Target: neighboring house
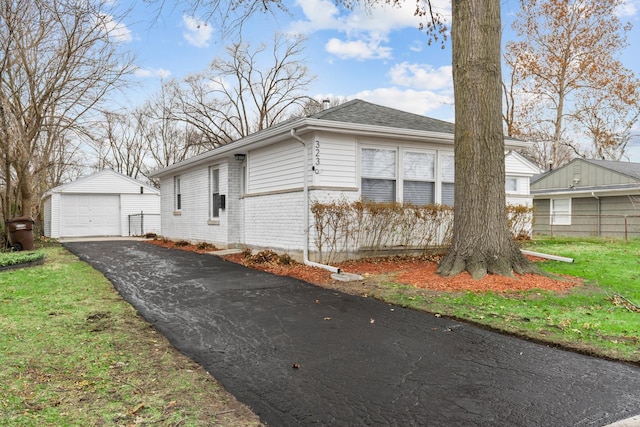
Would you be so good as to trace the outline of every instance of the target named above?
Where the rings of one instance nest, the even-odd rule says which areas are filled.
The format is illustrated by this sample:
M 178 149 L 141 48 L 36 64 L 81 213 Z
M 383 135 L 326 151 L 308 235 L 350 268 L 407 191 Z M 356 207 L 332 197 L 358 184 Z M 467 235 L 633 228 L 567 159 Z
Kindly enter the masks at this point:
M 167 238 L 210 242 L 221 248 L 236 247 L 269 248 L 299 257 L 301 253 L 305 256 L 314 248 L 315 233 L 310 220 L 309 206 L 313 201 L 358 200 L 362 198 L 378 201 L 412 202 L 416 204 L 454 204 L 454 124 L 357 100 L 353 100 L 304 118 L 292 119 L 197 156 L 154 172 L 152 176 L 160 180 L 162 199 L 162 235 Z M 510 199 L 530 205 L 529 177 L 537 173 L 523 157 L 509 151 L 506 163 Z M 527 147 L 526 142 L 506 140 L 507 150 Z
M 525 157 L 514 151 L 508 151 L 505 155 L 505 168 L 506 172 L 505 181 L 506 200 L 507 204 L 532 206 L 532 198 L 530 192 L 530 179 L 534 176 L 539 174 L 543 171 L 539 167 Z
M 151 232 L 160 233 L 160 194 L 159 190 L 134 179 L 111 170 L 103 170 L 93 174 L 54 188 L 45 194 L 43 199 L 44 235 L 52 238 L 103 236 L 119 236 L 140 235 Z
M 578 158 L 557 169 L 543 173 L 532 180 L 531 189 L 534 205 L 534 234 L 541 235 L 632 237 L 640 237 L 640 163 L 584 159 Z

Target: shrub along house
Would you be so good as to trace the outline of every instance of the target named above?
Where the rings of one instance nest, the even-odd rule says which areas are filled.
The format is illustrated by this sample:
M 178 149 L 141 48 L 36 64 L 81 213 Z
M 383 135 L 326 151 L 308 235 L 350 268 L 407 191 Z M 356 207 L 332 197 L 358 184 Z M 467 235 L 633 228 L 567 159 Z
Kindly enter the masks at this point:
M 640 237 L 640 163 L 584 159 L 578 158 L 559 168 L 534 177 L 531 185 L 534 207 L 534 234 L 543 235 L 584 236 L 603 236 L 623 238 Z
M 167 238 L 209 242 L 221 248 L 242 247 L 274 249 L 298 257 L 319 259 L 316 248 L 316 236 L 309 208 L 315 202 L 371 200 L 382 202 L 410 202 L 416 204 L 453 204 L 454 188 L 454 124 L 357 100 L 353 100 L 304 118 L 292 119 L 184 161 L 156 171 L 151 176 L 160 180 L 162 199 L 162 235 Z M 540 171 L 514 152 L 508 151 L 506 161 L 508 190 L 510 202 L 530 204 L 529 178 Z M 523 148 L 526 142 L 506 140 L 507 150 Z

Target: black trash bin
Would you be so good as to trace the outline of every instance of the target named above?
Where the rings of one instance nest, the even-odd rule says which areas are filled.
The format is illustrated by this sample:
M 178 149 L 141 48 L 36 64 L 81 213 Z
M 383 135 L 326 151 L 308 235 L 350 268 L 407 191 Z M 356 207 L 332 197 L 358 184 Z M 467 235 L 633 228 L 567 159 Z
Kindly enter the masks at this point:
M 10 220 L 6 220 L 5 223 L 8 233 L 8 242 L 14 251 L 29 250 L 34 250 L 34 240 L 33 227 L 34 221 L 31 217 L 24 217 L 16 217 Z

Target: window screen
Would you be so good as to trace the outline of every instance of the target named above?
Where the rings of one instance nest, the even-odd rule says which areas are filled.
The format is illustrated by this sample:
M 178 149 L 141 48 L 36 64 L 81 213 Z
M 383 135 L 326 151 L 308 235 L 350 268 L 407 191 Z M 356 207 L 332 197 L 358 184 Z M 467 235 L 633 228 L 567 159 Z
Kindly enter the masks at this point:
M 425 153 L 405 151 L 403 157 L 403 201 L 419 205 L 424 205 L 433 204 L 435 199 L 435 155 L 430 153 Z
M 211 217 L 215 218 L 219 217 L 219 213 L 221 206 L 221 199 L 219 191 L 219 169 L 215 168 L 210 168 L 210 178 L 211 210 Z
M 434 189 L 435 185 L 433 182 L 411 181 L 404 180 L 403 185 L 403 202 L 412 203 L 416 205 L 428 205 L 434 203 Z
M 362 148 L 361 167 L 361 192 L 363 199 L 378 202 L 392 202 L 396 200 L 396 153 L 394 150 L 382 149 Z
M 441 187 L 441 204 L 446 205 L 453 206 L 454 202 L 454 182 L 455 170 L 454 155 L 445 154 L 440 156 L 440 173 L 442 182 Z
M 181 193 L 181 180 L 180 176 L 175 176 L 174 179 L 174 191 L 175 197 L 174 206 L 175 210 L 181 210 L 181 204 L 182 200 Z

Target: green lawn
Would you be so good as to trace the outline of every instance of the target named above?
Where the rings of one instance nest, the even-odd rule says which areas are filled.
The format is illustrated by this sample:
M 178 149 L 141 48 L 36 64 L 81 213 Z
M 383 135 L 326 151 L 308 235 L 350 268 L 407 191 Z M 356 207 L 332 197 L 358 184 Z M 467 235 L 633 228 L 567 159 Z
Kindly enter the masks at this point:
M 434 294 L 416 293 L 411 288 L 387 282 L 384 289 L 379 297 L 387 301 L 469 321 L 514 334 L 568 347 L 591 354 L 640 363 L 640 312 L 634 311 L 634 305 L 620 303 L 625 300 L 640 306 L 640 239 L 628 242 L 597 239 L 587 240 L 565 239 L 558 238 L 533 241 L 523 247 L 533 251 L 573 258 L 575 263 L 547 261 L 540 264 L 546 272 L 585 278 L 584 284 L 567 293 L 559 293 L 536 290 L 525 292 L 501 294 L 491 293 Z
M 52 246 L 35 253 L 0 254 L 0 266 L 12 257 L 29 260 L 45 257 L 43 265 L 0 272 L 0 425 L 41 426 L 76 425 L 142 425 L 179 426 L 213 425 L 234 426 L 259 425 L 258 418 L 227 393 L 200 367 L 180 354 L 124 301 L 102 275 L 59 246 Z M 527 243 L 526 249 L 574 258 L 573 264 L 551 261 L 542 263 L 543 269 L 551 273 L 583 277 L 586 283 L 565 294 L 535 290 L 517 293 L 469 293 L 451 294 L 428 292 L 387 281 L 373 296 L 398 304 L 466 320 L 500 330 L 606 357 L 640 363 L 640 313 L 633 310 L 640 302 L 640 241 L 572 240 L 558 238 Z M 631 305 L 621 305 L 626 299 Z
M 230 426 L 259 425 L 258 418 L 226 392 L 200 367 L 179 353 L 126 303 L 103 276 L 59 246 L 42 249 L 46 257 L 43 265 L 0 272 L 0 404 L 0 425 L 31 426 L 128 426 L 132 425 L 179 426 L 217 425 Z M 17 253 L 4 256 L 29 259 L 28 253 Z

